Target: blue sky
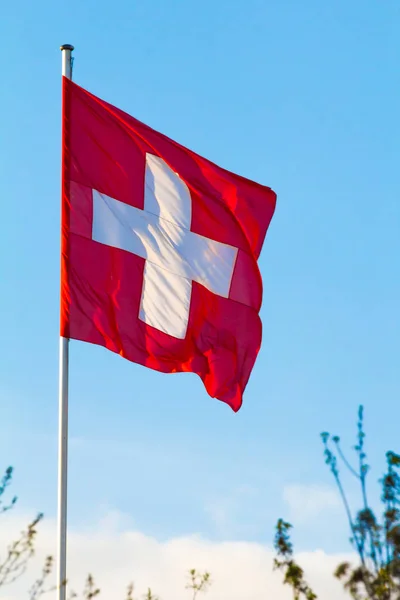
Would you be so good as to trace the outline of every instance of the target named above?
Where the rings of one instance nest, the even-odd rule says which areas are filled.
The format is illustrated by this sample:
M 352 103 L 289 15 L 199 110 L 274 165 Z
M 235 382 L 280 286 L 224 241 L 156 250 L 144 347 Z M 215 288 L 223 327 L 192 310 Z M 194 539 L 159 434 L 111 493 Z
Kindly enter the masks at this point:
M 154 0 L 151 4 L 124 0 L 57 3 L 14 0 L 3 7 L 0 28 L 3 49 L 1 93 L 0 186 L 2 229 L 0 240 L 0 310 L 2 341 L 0 355 L 0 462 L 16 466 L 15 489 L 24 508 L 56 514 L 60 160 L 60 43 L 75 44 L 74 81 L 222 166 L 272 187 L 278 194 L 277 208 L 259 264 L 264 278 L 263 346 L 246 393 L 243 408 L 238 414 L 207 396 L 199 379 L 191 375 L 164 376 L 124 361 L 102 349 L 75 343 L 71 345 L 70 424 L 70 525 L 80 527 L 112 509 L 126 514 L 141 531 L 163 538 L 194 532 L 216 539 L 271 540 L 274 520 L 289 513 L 288 490 L 311 490 L 331 483 L 323 462 L 318 432 L 327 429 L 341 432 L 350 447 L 359 403 L 365 404 L 371 462 L 379 477 L 385 449 L 399 450 L 400 386 L 399 380 L 400 220 L 399 189 L 400 90 L 398 74 L 400 7 L 398 0 L 374 1 L 216 0 Z M 299 518 L 297 538 L 300 548 L 346 549 L 343 530 L 322 517 L 317 528 Z

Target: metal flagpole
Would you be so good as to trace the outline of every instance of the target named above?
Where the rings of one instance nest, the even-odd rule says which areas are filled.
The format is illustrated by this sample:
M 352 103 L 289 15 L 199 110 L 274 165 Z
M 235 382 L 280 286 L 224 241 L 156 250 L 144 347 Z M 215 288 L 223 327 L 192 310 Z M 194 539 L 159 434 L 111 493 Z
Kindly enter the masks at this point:
M 66 581 L 67 545 L 67 481 L 68 459 L 68 381 L 69 359 L 69 339 L 60 336 L 59 367 L 59 441 L 58 464 L 58 545 L 57 582 L 58 600 L 66 600 Z M 72 56 L 73 46 L 67 44 L 61 46 L 62 56 L 62 75 L 69 79 L 72 79 Z

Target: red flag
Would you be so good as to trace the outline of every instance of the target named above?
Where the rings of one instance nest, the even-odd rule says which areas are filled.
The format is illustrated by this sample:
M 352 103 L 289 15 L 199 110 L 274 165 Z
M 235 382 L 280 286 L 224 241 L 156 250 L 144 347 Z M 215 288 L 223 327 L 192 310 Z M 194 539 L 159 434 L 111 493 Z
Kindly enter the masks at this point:
M 185 148 L 64 78 L 62 242 L 61 336 L 101 345 L 136 363 L 167 373 L 187 371 L 197 373 L 202 379 L 209 394 L 227 403 L 236 411 L 240 408 L 243 394 L 260 347 L 262 329 L 259 314 L 262 297 L 262 283 L 257 261 L 275 206 L 276 196 L 272 190 L 227 171 Z

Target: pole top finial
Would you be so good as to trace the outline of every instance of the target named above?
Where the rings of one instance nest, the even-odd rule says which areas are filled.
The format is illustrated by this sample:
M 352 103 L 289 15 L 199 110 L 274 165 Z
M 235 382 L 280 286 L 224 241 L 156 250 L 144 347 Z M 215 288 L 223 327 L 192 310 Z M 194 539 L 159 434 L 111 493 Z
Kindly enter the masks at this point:
M 63 44 L 65 45 L 61 45 L 60 48 L 61 51 L 67 50 L 72 51 L 74 50 L 74 46 L 70 44 Z

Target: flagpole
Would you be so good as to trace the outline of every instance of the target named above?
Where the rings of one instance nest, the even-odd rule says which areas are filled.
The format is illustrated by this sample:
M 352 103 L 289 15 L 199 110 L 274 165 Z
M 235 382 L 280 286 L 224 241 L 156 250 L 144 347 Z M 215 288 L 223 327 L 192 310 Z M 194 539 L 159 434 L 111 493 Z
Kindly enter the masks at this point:
M 68 386 L 69 364 L 69 339 L 60 336 L 59 359 L 59 440 L 58 463 L 58 520 L 57 531 L 58 535 L 57 550 L 58 555 L 57 570 L 57 590 L 58 600 L 66 600 L 66 591 L 67 577 L 66 573 L 67 557 L 67 484 L 68 462 Z M 73 46 L 67 44 L 61 46 L 62 56 L 62 75 L 69 79 L 72 79 L 72 56 Z

